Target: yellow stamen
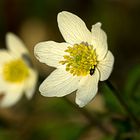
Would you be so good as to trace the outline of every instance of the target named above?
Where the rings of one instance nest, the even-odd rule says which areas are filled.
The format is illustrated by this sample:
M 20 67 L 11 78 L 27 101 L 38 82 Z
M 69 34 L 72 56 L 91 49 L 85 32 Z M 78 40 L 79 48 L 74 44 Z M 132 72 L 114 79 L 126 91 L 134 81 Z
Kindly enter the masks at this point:
M 65 63 L 66 67 L 66 71 L 69 71 L 71 74 L 79 76 L 87 76 L 85 75 L 90 74 L 90 70 L 93 69 L 95 69 L 95 67 L 97 64 L 97 57 L 96 52 L 93 48 L 93 46 L 89 45 L 86 43 L 83 43 L 79 44 L 75 44 L 73 47 L 69 47 L 64 51 L 70 54 L 68 55 L 64 55 L 64 60 L 60 61 L 60 62 L 63 66 Z
M 4 79 L 8 82 L 14 83 L 18 83 L 23 81 L 27 78 L 29 74 L 29 70 L 27 66 L 23 60 L 21 59 L 15 59 L 17 60 L 13 60 L 4 64 L 3 71 L 3 75 Z

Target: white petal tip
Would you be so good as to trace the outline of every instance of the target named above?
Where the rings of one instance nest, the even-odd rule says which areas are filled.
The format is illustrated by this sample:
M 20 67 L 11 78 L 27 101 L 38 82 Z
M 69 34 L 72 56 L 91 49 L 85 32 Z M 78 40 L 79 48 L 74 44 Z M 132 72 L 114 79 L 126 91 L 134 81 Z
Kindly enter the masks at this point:
M 81 108 L 82 108 L 86 105 L 77 105 Z
M 98 22 L 95 24 L 91 26 L 95 28 L 96 27 L 101 28 L 102 24 L 101 22 Z
M 21 41 L 23 43 L 19 37 L 13 33 L 12 32 L 8 32 L 7 34 L 6 32 L 6 42 L 12 41 L 11 42 L 14 40 L 16 40 L 17 42 L 17 39 L 20 43 Z
M 16 34 L 11 33 L 13 32 L 8 32 L 6 35 L 6 42 L 7 42 L 12 39 L 17 37 L 14 35 Z
M 63 96 L 52 93 L 52 94 L 46 91 L 45 93 L 43 90 L 43 92 L 39 90 L 41 95 L 45 97 L 63 97 Z
M 35 55 L 38 50 L 38 46 L 40 45 L 36 44 L 34 47 L 34 53 Z
M 5 37 L 6 41 L 6 44 L 9 50 L 17 57 L 21 57 L 21 55 L 26 53 L 27 55 L 29 53 L 27 48 L 26 47 L 24 43 L 18 36 L 11 32 L 8 32 L 6 35 L 6 39 Z
M 61 11 L 63 12 L 59 12 L 58 15 L 59 16 L 66 14 L 70 14 L 72 13 L 65 11 Z
M 41 46 L 42 43 L 39 43 L 35 45 L 34 50 L 34 56 L 41 62 L 40 56 L 41 48 L 42 44 Z
M 43 89 L 45 88 L 39 87 L 39 91 L 42 96 L 47 97 L 64 97 L 65 95 L 58 94 L 57 90 L 56 92 L 48 92 L 50 91 Z
M 81 108 L 85 106 L 86 104 L 80 100 L 76 99 L 76 104 Z
M 37 43 L 34 47 L 34 53 L 37 52 L 40 45 L 40 43 Z
M 39 87 L 39 92 L 42 93 L 40 94 L 44 96 L 44 86 L 42 86 L 42 83 Z
M 46 87 L 45 86 L 41 84 L 39 88 L 39 91 L 42 96 L 47 97 L 52 97 L 54 96 L 49 96 L 47 93 Z
M 61 11 L 63 12 L 59 12 L 57 16 L 57 21 L 61 20 L 61 18 L 67 17 L 68 19 L 70 15 L 71 18 L 71 16 L 75 16 L 76 15 L 67 11 Z M 58 23 L 59 23 L 59 22 L 58 21 Z
M 39 90 L 40 94 L 44 97 L 50 97 L 48 96 L 47 95 L 46 93 Z
M 11 32 L 7 32 L 6 35 L 7 36 L 17 36 L 15 34 Z
M 44 93 L 39 90 L 41 95 L 45 97 L 47 97 L 45 93 Z

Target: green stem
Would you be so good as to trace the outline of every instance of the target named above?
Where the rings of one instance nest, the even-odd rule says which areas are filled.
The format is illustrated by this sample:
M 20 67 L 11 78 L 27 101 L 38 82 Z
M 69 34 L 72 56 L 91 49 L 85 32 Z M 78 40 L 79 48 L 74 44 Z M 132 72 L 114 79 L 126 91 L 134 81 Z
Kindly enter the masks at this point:
M 138 128 L 140 128 L 140 120 L 134 115 L 132 111 L 127 104 L 121 95 L 119 91 L 115 88 L 111 82 L 107 80 L 106 83 L 107 85 L 114 94 L 118 100 L 125 110 L 126 112 L 127 110 L 127 114 L 128 113 L 130 118 L 131 118 Z

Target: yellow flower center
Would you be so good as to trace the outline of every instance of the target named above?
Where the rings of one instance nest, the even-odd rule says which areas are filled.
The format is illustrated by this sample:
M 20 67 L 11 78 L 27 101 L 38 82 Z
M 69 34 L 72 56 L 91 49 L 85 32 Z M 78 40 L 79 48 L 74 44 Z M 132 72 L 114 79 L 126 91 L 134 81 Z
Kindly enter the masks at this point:
M 89 75 L 87 74 L 93 75 L 95 67 L 97 64 L 97 57 L 96 52 L 93 48 L 93 46 L 89 45 L 86 43 L 79 43 L 81 44 L 76 44 L 72 47 L 69 47 L 64 51 L 70 54 L 68 55 L 64 55 L 64 60 L 60 61 L 60 62 L 63 66 L 65 63 L 66 67 L 66 71 L 69 71 L 71 74 L 79 76 L 84 76 Z
M 21 59 L 16 59 L 18 60 L 13 60 L 4 64 L 3 71 L 3 76 L 6 81 L 14 83 L 18 83 L 21 82 L 27 78 L 29 74 L 29 71 L 27 66 L 23 60 Z

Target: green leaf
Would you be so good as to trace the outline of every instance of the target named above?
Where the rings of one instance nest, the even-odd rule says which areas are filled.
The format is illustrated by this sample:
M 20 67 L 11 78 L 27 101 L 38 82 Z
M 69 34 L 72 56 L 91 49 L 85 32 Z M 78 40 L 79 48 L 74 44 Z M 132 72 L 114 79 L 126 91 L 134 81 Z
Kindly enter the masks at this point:
M 102 90 L 103 94 L 107 108 L 113 113 L 113 112 L 116 113 L 120 113 L 124 114 L 125 113 L 123 108 L 122 107 L 120 103 L 115 96 L 113 92 L 112 94 L 112 92 L 106 84 L 103 86 L 103 92 Z
M 51 122 L 47 122 L 40 125 L 33 133 L 31 139 L 36 140 L 42 140 L 46 139 L 53 140 L 53 139 L 60 140 L 76 140 L 83 128 L 83 126 L 78 124 L 67 122 L 68 123 L 64 122 L 62 124 L 62 120 L 61 122 L 59 121 L 55 121 Z
M 134 67 L 128 74 L 127 79 L 125 84 L 125 88 L 124 89 L 127 96 L 129 96 L 134 93 L 135 93 L 137 88 L 138 88 L 138 84 L 140 87 L 140 65 L 138 65 Z M 140 96 L 138 96 L 139 97 L 140 99 Z
M 114 136 L 106 135 L 108 136 L 103 137 L 101 140 L 115 140 Z
M 11 131 L 7 131 L 3 129 L 0 128 L 0 140 L 10 140 L 12 139 L 10 138 L 15 139 L 16 136 L 14 135 L 16 134 Z
M 140 106 L 140 65 L 138 65 L 134 67 L 128 74 L 124 89 L 124 95 L 126 99 L 129 106 L 134 113 L 139 116 L 140 114 L 140 108 L 137 106 Z

